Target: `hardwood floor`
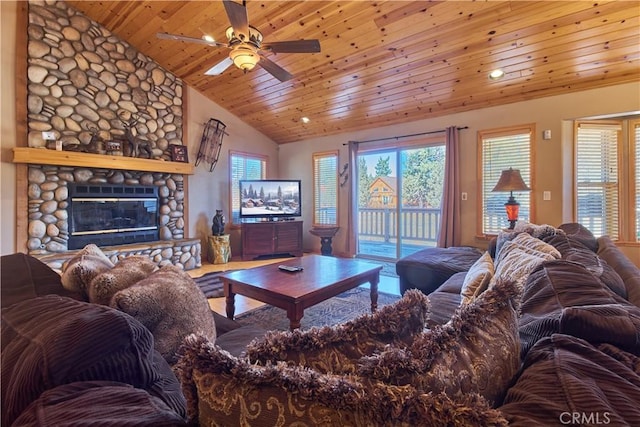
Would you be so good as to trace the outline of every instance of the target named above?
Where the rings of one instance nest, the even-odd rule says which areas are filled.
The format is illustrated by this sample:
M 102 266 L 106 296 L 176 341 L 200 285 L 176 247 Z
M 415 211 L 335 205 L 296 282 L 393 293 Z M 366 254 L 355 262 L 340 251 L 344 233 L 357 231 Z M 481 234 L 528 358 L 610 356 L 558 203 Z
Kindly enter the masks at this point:
M 202 267 L 187 271 L 190 276 L 194 278 L 200 277 L 206 273 L 251 268 L 281 262 L 287 258 L 274 258 L 270 259 L 250 261 L 233 260 L 225 264 L 211 264 L 203 260 Z M 236 315 L 260 307 L 264 303 L 240 295 L 236 295 L 235 300 L 235 311 Z M 398 278 L 381 275 L 378 287 L 379 291 L 390 294 L 399 295 L 399 282 Z M 218 298 L 208 298 L 210 308 L 218 313 L 226 316 L 225 301 L 224 297 Z M 361 286 L 368 288 L 368 283 Z

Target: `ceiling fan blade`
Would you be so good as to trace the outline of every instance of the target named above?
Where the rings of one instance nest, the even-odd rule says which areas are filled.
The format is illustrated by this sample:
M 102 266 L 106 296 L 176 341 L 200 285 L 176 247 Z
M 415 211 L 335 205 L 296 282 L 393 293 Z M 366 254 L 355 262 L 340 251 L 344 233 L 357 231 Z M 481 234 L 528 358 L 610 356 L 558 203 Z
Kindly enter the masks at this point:
M 208 41 L 201 39 L 166 33 L 160 33 L 160 32 L 156 34 L 157 38 L 162 39 L 181 41 L 202 44 L 215 47 L 227 47 L 227 44 L 215 42 L 216 41 Z
M 265 57 L 261 55 L 258 65 L 260 66 L 272 75 L 282 82 L 290 80 L 294 76 L 272 61 Z
M 289 41 L 273 42 L 263 43 L 262 49 L 271 51 L 275 53 L 317 53 L 321 51 L 320 42 L 315 39 L 310 40 L 301 40 Z
M 229 66 L 233 64 L 233 62 L 231 58 L 230 57 L 226 57 L 226 58 L 217 64 L 215 65 L 205 72 L 205 75 L 219 75 L 223 73 Z
M 246 40 L 250 39 L 249 38 L 249 34 L 248 15 L 246 7 L 242 4 L 237 3 L 231 0 L 222 0 L 230 23 L 233 28 L 236 35 L 244 34 Z

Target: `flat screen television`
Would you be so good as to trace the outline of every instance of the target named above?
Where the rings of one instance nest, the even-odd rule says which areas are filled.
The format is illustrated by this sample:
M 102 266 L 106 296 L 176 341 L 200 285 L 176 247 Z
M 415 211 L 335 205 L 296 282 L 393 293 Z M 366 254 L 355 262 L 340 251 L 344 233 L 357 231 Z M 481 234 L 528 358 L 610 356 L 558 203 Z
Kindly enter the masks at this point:
M 240 218 L 256 218 L 279 219 L 298 217 L 302 215 L 301 210 L 301 180 L 240 180 Z

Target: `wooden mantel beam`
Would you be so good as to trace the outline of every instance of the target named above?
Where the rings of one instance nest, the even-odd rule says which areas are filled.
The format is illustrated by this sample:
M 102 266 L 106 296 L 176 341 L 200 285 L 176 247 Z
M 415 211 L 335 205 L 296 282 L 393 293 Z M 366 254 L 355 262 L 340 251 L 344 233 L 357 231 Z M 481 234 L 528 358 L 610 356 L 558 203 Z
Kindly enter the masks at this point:
M 194 168 L 192 164 L 178 162 L 126 157 L 120 156 L 96 154 L 67 151 L 61 151 L 39 148 L 16 147 L 12 149 L 14 153 L 13 163 L 82 167 L 105 169 L 132 170 L 136 171 L 170 173 L 188 175 L 194 174 Z

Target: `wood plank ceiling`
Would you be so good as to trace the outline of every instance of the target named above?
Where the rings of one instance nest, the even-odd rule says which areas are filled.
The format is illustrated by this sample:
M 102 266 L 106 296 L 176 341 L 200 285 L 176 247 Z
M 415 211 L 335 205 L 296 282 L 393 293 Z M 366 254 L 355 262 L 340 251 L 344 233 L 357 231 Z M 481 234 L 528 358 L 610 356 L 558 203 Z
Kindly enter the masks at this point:
M 221 1 L 66 1 L 71 6 L 98 22 L 182 79 L 188 84 L 278 143 L 286 143 L 345 132 L 407 122 L 495 105 L 635 81 L 640 78 L 640 1 L 506 1 L 476 2 L 459 1 L 439 2 L 405 1 L 246 1 L 249 23 L 263 33 L 265 42 L 305 39 L 320 39 L 322 53 L 267 53 L 267 57 L 294 75 L 293 79 L 282 83 L 259 67 L 245 74 L 232 65 L 220 76 L 205 76 L 204 72 L 228 56 L 228 48 L 156 38 L 156 33 L 165 32 L 197 38 L 207 34 L 226 44 L 225 31 L 230 24 Z M 488 80 L 488 72 L 501 67 L 507 74 L 499 81 Z M 300 120 L 304 115 L 312 120 L 305 124 Z

